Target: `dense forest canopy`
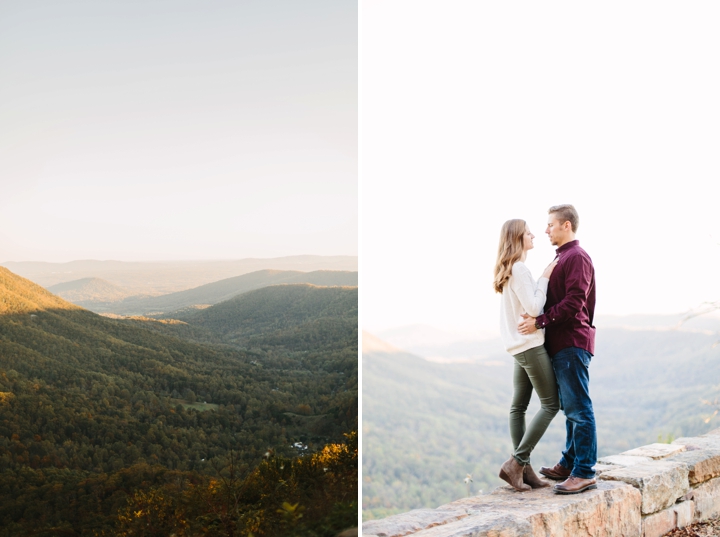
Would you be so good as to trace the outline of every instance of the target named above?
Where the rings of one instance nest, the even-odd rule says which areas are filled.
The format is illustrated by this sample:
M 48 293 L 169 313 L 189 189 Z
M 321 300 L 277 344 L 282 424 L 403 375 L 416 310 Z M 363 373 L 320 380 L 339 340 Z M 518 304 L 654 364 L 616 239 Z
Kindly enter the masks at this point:
M 303 297 L 294 297 L 290 308 L 274 288 L 256 290 L 251 303 L 267 305 L 255 320 L 242 318 L 231 342 L 210 323 L 199 329 L 205 341 L 189 337 L 192 324 L 144 319 L 107 319 L 75 306 L 0 267 L 0 528 L 0 535 L 42 534 L 109 535 L 123 524 L 121 515 L 132 502 L 159 492 L 169 502 L 181 502 L 190 489 L 201 495 L 232 466 L 247 480 L 243 490 L 257 491 L 268 485 L 257 482 L 260 461 L 282 460 L 303 469 L 328 446 L 351 446 L 334 475 L 352 490 L 352 446 L 345 435 L 357 429 L 357 289 L 336 288 L 343 297 L 329 301 L 340 309 L 322 309 L 324 288 L 306 286 Z M 306 502 L 308 535 L 330 534 L 348 521 L 347 511 L 327 518 L 333 507 L 326 499 L 314 506 L 300 483 L 286 499 Z M 283 507 L 280 497 L 238 495 L 266 518 L 255 526 L 255 533 L 270 535 L 281 530 L 275 509 Z M 212 514 L 186 511 L 193 519 L 183 531 L 200 531 L 204 520 L 210 534 L 227 535 Z M 288 323 L 287 309 L 301 321 Z M 246 523 L 236 517 L 232 522 L 240 529 Z M 264 512 L 275 501 L 271 516 Z M 346 505 L 358 499 L 345 497 Z M 323 483 L 332 488 L 329 476 Z M 331 322 L 326 313 L 335 312 Z

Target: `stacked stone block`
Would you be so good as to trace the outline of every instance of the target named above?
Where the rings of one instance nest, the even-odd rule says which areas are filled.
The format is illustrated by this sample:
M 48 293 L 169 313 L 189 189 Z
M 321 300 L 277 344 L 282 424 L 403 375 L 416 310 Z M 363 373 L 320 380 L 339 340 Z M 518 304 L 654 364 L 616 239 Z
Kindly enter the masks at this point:
M 695 522 L 709 519 L 720 514 L 720 428 L 703 436 L 679 439 L 670 444 L 653 444 L 634 449 L 615 456 L 600 458 L 599 463 L 604 467 L 599 479 L 625 482 L 640 490 L 641 495 L 642 537 L 659 537 L 676 528 L 681 528 Z
M 489 494 L 461 499 L 435 509 L 420 509 L 378 520 L 365 522 L 361 529 L 364 537 L 598 537 L 659 537 L 674 529 L 720 515 L 720 428 L 701 436 L 679 439 L 670 444 L 652 444 L 600 459 L 597 465 L 598 489 L 575 495 L 556 495 L 548 488 L 519 493 L 508 487 L 501 487 Z

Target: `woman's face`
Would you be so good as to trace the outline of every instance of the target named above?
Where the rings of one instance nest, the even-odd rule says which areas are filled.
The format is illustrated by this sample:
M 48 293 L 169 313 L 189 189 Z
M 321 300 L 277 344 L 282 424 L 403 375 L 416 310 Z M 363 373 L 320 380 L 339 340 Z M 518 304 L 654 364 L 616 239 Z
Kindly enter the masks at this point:
M 535 236 L 531 233 L 528 227 L 526 225 L 525 231 L 523 237 L 523 242 L 524 250 L 526 251 L 531 249 L 534 248 L 533 240 Z

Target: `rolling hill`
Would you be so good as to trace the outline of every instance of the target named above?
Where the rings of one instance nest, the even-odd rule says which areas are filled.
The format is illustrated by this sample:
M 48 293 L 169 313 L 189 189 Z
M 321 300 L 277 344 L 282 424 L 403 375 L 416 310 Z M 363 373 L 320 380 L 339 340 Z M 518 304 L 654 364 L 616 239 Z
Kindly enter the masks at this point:
M 249 291 L 267 286 L 288 283 L 304 283 L 322 286 L 358 286 L 358 272 L 325 270 L 308 272 L 269 270 L 262 270 L 222 280 L 184 291 L 153 297 L 130 297 L 120 302 L 102 303 L 79 303 L 95 312 L 110 312 L 123 315 L 155 315 L 198 306 L 213 305 Z
M 105 280 L 98 278 L 83 278 L 81 279 L 57 284 L 48 288 L 48 291 L 59 296 L 68 301 L 84 307 L 86 303 L 90 304 L 98 302 L 115 302 L 131 296 L 130 292 Z
M 498 467 L 509 455 L 511 448 L 507 422 L 512 386 L 512 356 L 465 363 L 438 363 L 428 361 L 368 337 L 363 336 L 363 517 L 373 518 L 421 507 L 434 507 L 466 495 L 463 479 L 469 472 L 473 477 L 473 492 L 491 490 L 502 483 L 497 476 Z M 703 433 L 717 427 L 720 416 L 714 414 L 720 394 L 720 338 L 717 332 L 612 328 L 598 329 L 596 354 L 590 366 L 591 388 L 598 428 L 599 456 L 614 454 L 644 444 Z M 547 465 L 556 463 L 564 441 L 564 416 L 558 414 L 533 454 L 533 465 Z M 538 406 L 535 397 L 528 414 L 533 415 Z
M 347 357 L 357 354 L 357 341 L 351 332 L 344 334 L 348 348 L 338 349 L 337 341 L 322 342 L 301 353 L 270 345 L 246 351 L 226 346 L 209 346 L 146 327 L 150 321 L 106 319 L 72 304 L 0 267 L 0 529 L 0 535 L 88 535 L 111 526 L 114 515 L 135 490 L 147 490 L 170 478 L 196 480 L 227 464 L 231 448 L 240 467 L 252 467 L 270 447 L 277 455 L 296 455 L 295 441 L 316 450 L 357 426 L 357 361 Z M 282 318 L 285 307 L 279 300 L 273 314 Z

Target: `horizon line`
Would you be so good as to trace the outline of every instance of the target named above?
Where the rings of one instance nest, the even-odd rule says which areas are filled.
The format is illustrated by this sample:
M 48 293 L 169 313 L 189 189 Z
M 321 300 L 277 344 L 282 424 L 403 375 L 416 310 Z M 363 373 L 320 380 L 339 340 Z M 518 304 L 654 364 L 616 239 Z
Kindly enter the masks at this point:
M 292 255 L 285 255 L 270 257 L 253 257 L 231 258 L 183 259 L 151 260 L 131 260 L 131 261 L 119 259 L 94 259 L 90 258 L 80 259 L 73 259 L 69 261 L 53 261 L 33 260 L 17 261 L 11 260 L 0 262 L 0 265 L 5 265 L 9 263 L 36 263 L 59 264 L 66 264 L 80 262 L 100 262 L 137 263 L 172 263 L 205 262 L 237 261 L 256 260 L 272 260 L 301 257 L 341 257 L 358 258 L 358 254 L 296 254 Z

